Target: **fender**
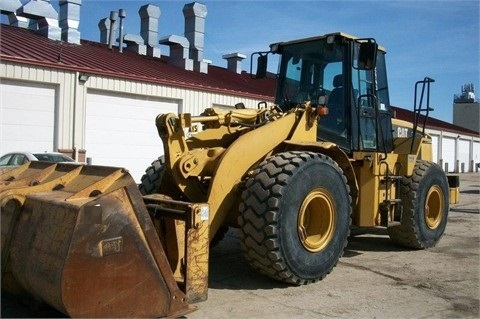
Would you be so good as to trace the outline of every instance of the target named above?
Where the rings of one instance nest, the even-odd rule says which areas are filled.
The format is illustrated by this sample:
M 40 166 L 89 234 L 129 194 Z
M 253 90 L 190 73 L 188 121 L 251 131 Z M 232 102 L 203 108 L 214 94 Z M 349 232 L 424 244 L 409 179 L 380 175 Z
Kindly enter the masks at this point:
M 350 187 L 350 194 L 352 198 L 352 206 L 355 207 L 358 202 L 358 190 L 359 192 L 358 182 L 355 174 L 350 160 L 345 152 L 338 147 L 335 143 L 325 142 L 311 142 L 293 141 L 289 140 L 283 142 L 285 149 L 283 150 L 288 151 L 294 150 L 301 151 L 311 151 L 321 153 L 326 155 L 332 158 L 340 167 L 343 171 L 347 179 L 348 183 Z

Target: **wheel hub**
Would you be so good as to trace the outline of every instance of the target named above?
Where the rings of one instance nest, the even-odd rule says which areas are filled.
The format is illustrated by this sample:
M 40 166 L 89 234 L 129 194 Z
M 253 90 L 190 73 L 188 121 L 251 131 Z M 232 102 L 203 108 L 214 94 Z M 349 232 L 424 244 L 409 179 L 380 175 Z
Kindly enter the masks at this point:
M 335 207 L 332 195 L 326 189 L 315 189 L 306 196 L 300 208 L 297 224 L 297 228 L 300 241 L 306 250 L 313 252 L 318 252 L 326 247 L 333 237 L 336 221 Z
M 428 228 L 432 229 L 436 229 L 439 225 L 443 217 L 444 207 L 444 195 L 441 189 L 438 185 L 433 185 L 429 190 L 425 202 L 425 221 Z

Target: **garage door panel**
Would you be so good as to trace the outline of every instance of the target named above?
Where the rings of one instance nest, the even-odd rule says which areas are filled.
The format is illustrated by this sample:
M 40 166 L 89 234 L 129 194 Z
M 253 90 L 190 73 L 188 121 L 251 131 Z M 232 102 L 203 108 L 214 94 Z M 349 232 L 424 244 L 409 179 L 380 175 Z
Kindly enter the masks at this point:
M 163 154 L 163 147 L 155 125 L 155 118 L 159 113 L 178 113 L 178 103 L 148 97 L 108 94 L 104 92 L 93 91 L 88 93 L 87 98 L 86 127 L 86 137 L 85 141 L 86 156 L 92 158 L 92 164 L 124 167 L 129 170 L 134 178 L 138 182 L 146 169 L 155 158 Z
M 0 83 L 0 154 L 12 151 L 54 151 L 54 135 L 56 90 L 54 86 L 34 83 L 14 82 L 6 82 Z
M 96 144 L 101 145 L 107 145 L 112 144 L 111 141 L 114 140 L 119 140 L 122 144 L 116 143 L 114 145 L 139 145 L 137 144 L 145 145 L 154 144 L 161 145 L 161 140 L 158 135 L 157 131 L 147 132 L 143 131 L 128 131 L 128 128 L 121 130 L 111 130 L 107 131 L 101 130 L 93 130 L 89 133 L 96 137 Z
M 453 138 L 444 137 L 442 141 L 442 157 L 444 165 L 444 170 L 446 164 L 448 167 L 448 172 L 453 172 L 455 169 L 455 139 Z

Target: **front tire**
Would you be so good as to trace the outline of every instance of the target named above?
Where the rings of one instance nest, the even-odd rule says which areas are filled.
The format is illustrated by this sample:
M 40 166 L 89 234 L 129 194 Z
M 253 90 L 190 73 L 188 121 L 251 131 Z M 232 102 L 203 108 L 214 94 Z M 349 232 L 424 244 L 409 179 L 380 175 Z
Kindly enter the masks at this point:
M 146 195 L 153 194 L 158 192 L 165 168 L 165 157 L 162 155 L 152 162 L 150 166 L 145 170 L 145 174 L 141 178 L 141 182 L 139 185 L 139 189 L 142 195 Z
M 165 159 L 164 154 L 152 162 L 150 166 L 145 170 L 145 174 L 141 177 L 141 182 L 139 185 L 139 189 L 142 195 L 147 195 L 154 194 L 159 192 L 160 187 L 165 170 Z M 215 235 L 212 239 L 210 243 L 210 249 L 218 245 L 220 241 L 224 238 L 230 227 L 223 225 L 221 226 Z
M 351 199 L 346 179 L 342 171 L 332 159 L 324 155 L 311 152 L 287 152 L 278 154 L 262 162 L 246 183 L 246 189 L 243 193 L 239 219 L 241 243 L 247 261 L 258 271 L 270 277 L 284 282 L 296 284 L 306 284 L 323 279 L 338 262 L 347 243 L 351 221 Z
M 391 239 L 396 243 L 406 247 L 417 249 L 427 249 L 435 246 L 442 236 L 446 227 L 449 208 L 449 185 L 445 174 L 441 168 L 436 163 L 425 161 L 417 161 L 412 177 L 403 177 L 401 181 L 400 193 L 403 206 L 403 210 L 400 225 L 396 225 L 388 228 L 388 232 Z

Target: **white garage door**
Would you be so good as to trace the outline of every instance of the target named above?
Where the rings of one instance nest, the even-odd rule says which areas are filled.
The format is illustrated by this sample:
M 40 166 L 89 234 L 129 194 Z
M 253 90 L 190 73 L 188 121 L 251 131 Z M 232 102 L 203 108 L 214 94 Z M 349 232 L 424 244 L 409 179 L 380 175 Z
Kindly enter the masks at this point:
M 466 172 L 469 170 L 470 162 L 470 141 L 461 139 L 457 142 L 459 143 L 458 152 L 458 157 L 460 168 L 459 166 L 460 172 Z
M 474 142 L 473 145 L 473 152 L 472 157 L 475 164 L 480 164 L 480 142 Z M 476 171 L 476 170 L 477 169 L 473 170 Z
M 86 116 L 86 130 L 85 145 L 87 158 L 91 158 L 94 165 L 100 165 L 124 167 L 128 169 L 135 180 L 139 182 L 146 169 L 153 160 L 164 153 L 163 146 L 155 125 L 155 117 L 161 113 L 178 113 L 178 103 L 143 96 L 110 94 L 98 91 L 92 91 L 87 93 Z
M 447 173 L 456 171 L 455 170 L 455 138 L 443 137 L 442 144 L 442 157 L 444 165 L 444 167 L 445 171 L 447 166 L 449 168 L 448 169 Z
M 30 151 L 35 152 L 54 151 L 55 97 L 55 87 L 46 85 L 39 84 L 16 82 L 7 82 L 2 80 L 0 84 L 0 156 L 5 153 L 13 151 Z

